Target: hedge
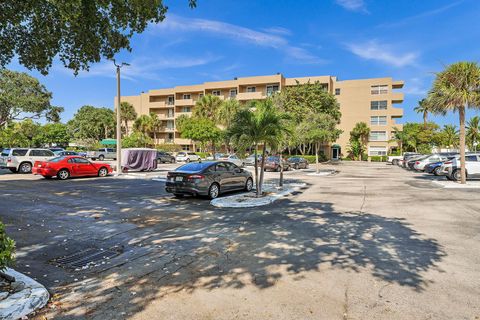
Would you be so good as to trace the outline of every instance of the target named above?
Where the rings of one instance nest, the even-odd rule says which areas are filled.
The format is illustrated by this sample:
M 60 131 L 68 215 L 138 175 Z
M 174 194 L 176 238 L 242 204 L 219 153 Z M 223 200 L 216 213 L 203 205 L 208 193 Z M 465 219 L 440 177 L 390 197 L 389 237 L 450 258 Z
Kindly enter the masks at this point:
M 387 156 L 371 156 L 370 159 L 371 157 L 371 162 L 386 162 L 387 160 Z
M 5 228 L 2 222 L 0 222 L 0 271 L 4 271 L 6 267 L 10 267 L 14 265 L 14 260 L 15 242 L 6 235 Z
M 287 159 L 291 157 L 300 157 L 304 158 L 311 164 L 315 163 L 316 161 L 316 156 L 314 155 L 285 155 L 285 156 Z M 327 160 L 326 156 L 322 153 L 320 154 L 319 155 L 319 162 L 323 162 L 327 161 Z

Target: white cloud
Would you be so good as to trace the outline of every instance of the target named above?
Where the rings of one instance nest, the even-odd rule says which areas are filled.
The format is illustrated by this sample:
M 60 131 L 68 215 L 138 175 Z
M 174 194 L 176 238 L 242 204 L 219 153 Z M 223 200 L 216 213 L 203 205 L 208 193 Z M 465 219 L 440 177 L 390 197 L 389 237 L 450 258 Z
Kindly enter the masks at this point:
M 364 0 L 336 0 L 336 3 L 346 9 L 352 11 L 367 12 L 366 6 Z
M 212 34 L 226 38 L 241 43 L 250 43 L 259 46 L 272 48 L 283 52 L 289 57 L 294 59 L 296 63 L 305 63 L 312 64 L 325 62 L 307 50 L 290 44 L 285 36 L 291 32 L 288 29 L 277 27 L 270 28 L 263 31 L 259 31 L 236 25 L 219 21 L 202 19 L 188 19 L 173 15 L 170 15 L 166 20 L 156 25 L 152 30 L 155 32 L 161 31 L 186 32 L 200 32 Z
M 410 52 L 400 53 L 397 50 L 386 44 L 382 44 L 375 40 L 362 43 L 347 44 L 347 49 L 354 54 L 364 59 L 369 60 L 373 60 L 397 67 L 403 67 L 413 65 L 415 65 L 418 55 L 418 54 L 414 52 Z

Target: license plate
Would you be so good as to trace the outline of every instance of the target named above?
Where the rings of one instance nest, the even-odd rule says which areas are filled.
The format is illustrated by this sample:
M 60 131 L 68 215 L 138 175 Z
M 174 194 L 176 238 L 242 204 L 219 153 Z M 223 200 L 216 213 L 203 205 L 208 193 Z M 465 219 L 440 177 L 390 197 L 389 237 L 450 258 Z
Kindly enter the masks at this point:
M 177 176 L 176 178 L 175 176 L 175 181 L 179 182 L 183 181 L 183 177 L 179 176 Z

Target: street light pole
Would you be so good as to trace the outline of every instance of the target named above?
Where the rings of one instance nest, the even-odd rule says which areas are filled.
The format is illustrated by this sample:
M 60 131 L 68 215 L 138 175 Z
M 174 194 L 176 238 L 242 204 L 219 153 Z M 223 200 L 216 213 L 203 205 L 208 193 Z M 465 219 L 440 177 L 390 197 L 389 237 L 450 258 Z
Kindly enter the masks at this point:
M 127 63 L 122 63 L 118 65 L 113 59 L 113 62 L 116 68 L 117 86 L 117 97 L 116 120 L 116 138 L 117 142 L 116 147 L 116 167 L 117 175 L 120 175 L 122 173 L 121 166 L 121 98 L 120 93 L 121 95 L 120 84 L 120 71 L 121 67 L 130 65 Z

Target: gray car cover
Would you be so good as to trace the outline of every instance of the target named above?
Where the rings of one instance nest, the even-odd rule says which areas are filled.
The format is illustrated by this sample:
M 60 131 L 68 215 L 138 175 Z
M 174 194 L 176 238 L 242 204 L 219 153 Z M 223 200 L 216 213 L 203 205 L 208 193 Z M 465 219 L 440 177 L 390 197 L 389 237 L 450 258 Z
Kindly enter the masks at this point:
M 122 149 L 122 162 L 121 164 L 123 169 L 132 170 L 149 171 L 153 170 L 157 168 L 157 150 L 153 149 L 145 148 L 129 148 L 125 149 Z

